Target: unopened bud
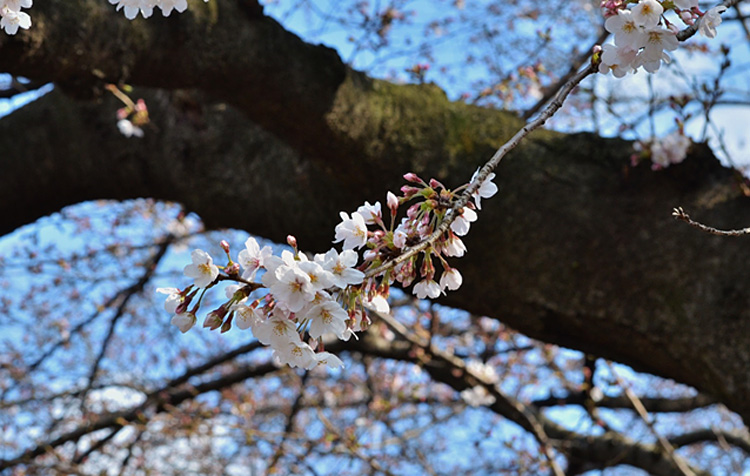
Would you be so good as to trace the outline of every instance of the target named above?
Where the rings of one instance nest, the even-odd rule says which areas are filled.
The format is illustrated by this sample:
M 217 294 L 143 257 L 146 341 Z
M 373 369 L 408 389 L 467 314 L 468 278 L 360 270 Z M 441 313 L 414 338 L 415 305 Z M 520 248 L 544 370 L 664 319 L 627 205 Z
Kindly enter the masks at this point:
M 424 182 L 420 179 L 418 175 L 412 172 L 408 172 L 410 173 L 407 173 L 402 177 L 409 182 L 418 183 Z
M 228 242 L 225 240 L 221 240 L 220 244 L 221 248 L 225 251 L 225 253 L 229 254 L 230 251 L 229 246 L 230 246 Z
M 232 263 L 232 264 L 228 266 L 223 270 L 230 276 L 234 276 L 239 275 L 240 271 L 240 265 L 237 263 Z
M 410 198 L 419 192 L 420 189 L 411 186 L 405 185 L 403 186 L 402 186 L 400 190 L 404 195 L 407 199 Z
M 429 183 L 430 187 L 434 189 L 439 189 L 437 188 L 443 189 L 445 188 L 443 184 L 437 180 L 433 178 L 431 178 Z
M 211 311 L 206 317 L 203 324 L 203 328 L 210 328 L 210 330 L 214 330 L 222 326 L 223 320 L 217 313 L 216 311 Z
M 387 194 L 387 198 L 386 202 L 388 207 L 390 210 L 392 215 L 395 215 L 399 204 L 398 198 L 392 192 L 388 191 Z
M 297 249 L 297 242 L 296 238 L 292 235 L 288 235 L 286 239 L 287 243 L 296 251 Z

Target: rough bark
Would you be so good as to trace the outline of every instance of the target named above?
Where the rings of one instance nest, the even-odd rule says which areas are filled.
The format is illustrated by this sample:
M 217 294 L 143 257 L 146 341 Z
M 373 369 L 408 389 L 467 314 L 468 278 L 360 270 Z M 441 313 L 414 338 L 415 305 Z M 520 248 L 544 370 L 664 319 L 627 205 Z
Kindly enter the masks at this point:
M 364 200 L 383 199 L 386 190 L 399 187 L 403 172 L 414 171 L 458 186 L 521 124 L 509 114 L 450 102 L 436 86 L 396 85 L 374 80 L 347 68 L 330 48 L 306 44 L 267 17 L 250 1 L 194 2 L 186 15 L 127 22 L 100 0 L 49 0 L 34 6 L 35 28 L 12 38 L 0 37 L 0 70 L 58 84 L 61 88 L 0 121 L 0 233 L 5 233 L 64 206 L 89 199 L 151 197 L 182 202 L 213 227 L 236 227 L 280 241 L 293 232 L 304 250 L 327 250 L 340 209 L 350 211 Z M 706 147 L 696 147 L 685 163 L 659 172 L 627 166 L 631 145 L 586 134 L 568 136 L 540 131 L 522 145 L 498 168 L 499 195 L 485 205 L 466 242 L 470 253 L 455 263 L 464 275 L 465 286 L 440 302 L 497 318 L 531 336 L 609 358 L 692 385 L 750 418 L 750 315 L 743 262 L 750 256 L 745 240 L 706 235 L 670 219 L 671 208 L 680 205 L 697 218 L 717 226 L 735 227 L 750 224 L 750 209 L 731 172 L 721 167 Z M 144 91 L 155 123 L 142 141 L 119 137 L 114 124 L 115 102 L 99 95 L 104 82 L 122 82 L 160 90 Z

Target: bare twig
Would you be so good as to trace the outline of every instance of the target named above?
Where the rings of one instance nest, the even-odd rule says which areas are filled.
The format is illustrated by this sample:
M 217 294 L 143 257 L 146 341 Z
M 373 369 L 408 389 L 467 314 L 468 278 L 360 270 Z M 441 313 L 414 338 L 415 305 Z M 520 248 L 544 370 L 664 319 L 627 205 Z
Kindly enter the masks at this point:
M 692 220 L 688 214 L 684 211 L 682 207 L 673 208 L 672 216 L 676 219 L 684 222 L 704 232 L 716 235 L 725 236 L 740 236 L 750 234 L 750 227 L 736 230 L 722 230 L 702 224 L 702 223 Z
M 433 233 L 421 242 L 407 249 L 396 258 L 368 272 L 366 277 L 374 277 L 392 268 L 431 246 L 435 242 L 447 231 L 455 219 L 461 215 L 462 208 L 466 205 L 472 196 L 476 192 L 505 156 L 511 151 L 528 135 L 541 126 L 561 108 L 566 98 L 581 81 L 591 74 L 597 71 L 597 66 L 592 63 L 572 77 L 560 90 L 553 101 L 533 120 L 528 122 L 514 136 L 501 146 L 487 162 L 482 166 L 474 179 L 455 201 L 453 206 L 447 211 L 444 219 L 437 227 Z
M 622 388 L 625 394 L 642 420 L 646 425 L 678 469 L 686 476 L 696 476 L 696 473 L 680 458 L 676 454 L 673 446 L 666 438 L 657 431 L 645 408 L 639 399 L 630 388 L 619 376 L 612 365 L 608 361 L 609 370 L 619 386 Z

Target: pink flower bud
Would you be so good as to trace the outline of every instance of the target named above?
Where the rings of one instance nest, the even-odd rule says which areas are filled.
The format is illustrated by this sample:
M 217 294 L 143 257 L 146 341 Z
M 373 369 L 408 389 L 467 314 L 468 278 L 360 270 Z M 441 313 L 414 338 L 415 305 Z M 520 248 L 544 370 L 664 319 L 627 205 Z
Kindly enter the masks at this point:
M 408 172 L 410 173 L 407 173 L 402 177 L 409 182 L 418 183 L 422 182 L 418 175 L 412 172 Z
M 386 202 L 388 207 L 393 215 L 395 215 L 397 209 L 399 204 L 398 198 L 392 192 L 388 191 L 387 194 L 387 200 Z
M 402 186 L 400 190 L 404 195 L 406 198 L 410 198 L 419 192 L 420 189 L 411 186 L 405 185 L 403 186 Z
M 289 245 L 290 246 L 296 250 L 297 248 L 297 242 L 296 238 L 292 235 L 288 235 L 286 239 L 286 240 Z
M 221 240 L 220 245 L 223 250 L 228 254 L 230 250 L 229 247 L 230 246 L 228 242 L 225 240 Z
M 135 110 L 139 112 L 143 111 L 147 111 L 147 107 L 145 101 L 142 99 L 138 99 L 135 106 Z

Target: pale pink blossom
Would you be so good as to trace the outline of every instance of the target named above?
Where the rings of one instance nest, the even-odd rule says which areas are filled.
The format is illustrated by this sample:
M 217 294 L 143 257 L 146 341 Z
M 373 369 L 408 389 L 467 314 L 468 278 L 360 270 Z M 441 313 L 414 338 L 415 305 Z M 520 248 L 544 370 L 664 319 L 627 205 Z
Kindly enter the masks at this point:
M 265 246 L 261 249 L 257 241 L 252 236 L 245 241 L 245 249 L 240 251 L 238 255 L 238 261 L 244 270 L 241 278 L 252 281 L 253 280 L 258 269 L 264 266 L 265 261 L 272 255 L 272 251 L 269 246 Z
M 188 277 L 193 278 L 195 286 L 200 288 L 204 288 L 210 285 L 218 276 L 219 272 L 218 267 L 213 264 L 212 257 L 203 250 L 197 249 L 192 252 L 191 256 L 193 263 L 184 267 L 184 274 Z
M 708 38 L 715 38 L 717 34 L 716 27 L 722 23 L 721 15 L 727 8 L 723 4 L 709 9 L 699 20 L 698 25 L 699 33 Z
M 660 20 L 660 18 L 663 12 L 663 8 L 660 3 L 655 0 L 640 0 L 636 6 L 632 9 L 633 19 L 637 25 L 646 28 L 652 28 L 657 26 Z
M 182 333 L 185 333 L 197 323 L 197 319 L 194 313 L 190 312 L 186 312 L 181 314 L 175 314 L 171 320 L 171 324 L 177 326 Z
M 428 280 L 426 279 L 421 281 L 414 285 L 413 290 L 413 294 L 417 296 L 420 299 L 431 298 L 433 299 L 439 297 L 441 293 L 441 289 L 438 283 L 433 280 Z
M 363 247 L 367 241 L 367 230 L 365 220 L 363 216 L 356 212 L 352 213 L 351 218 L 346 212 L 341 212 L 340 215 L 342 222 L 335 227 L 335 238 L 334 243 L 344 241 L 343 247 L 345 250 Z

